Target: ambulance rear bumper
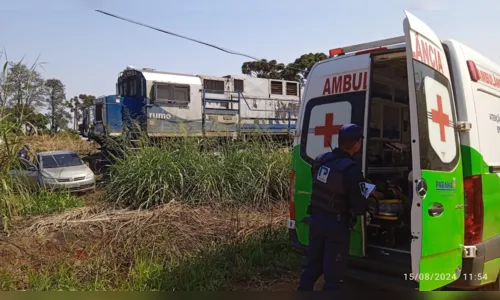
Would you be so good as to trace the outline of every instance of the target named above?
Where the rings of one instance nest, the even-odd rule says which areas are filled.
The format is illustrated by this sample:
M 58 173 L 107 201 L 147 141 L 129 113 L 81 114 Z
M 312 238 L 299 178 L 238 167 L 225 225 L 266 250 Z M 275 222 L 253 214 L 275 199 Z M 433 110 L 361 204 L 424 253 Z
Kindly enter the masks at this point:
M 495 274 L 486 274 L 484 268 L 486 263 L 500 258 L 500 234 L 479 244 L 472 246 L 465 246 L 464 248 L 462 266 L 461 278 L 449 285 L 454 288 L 469 289 L 476 288 L 485 284 L 486 283 L 481 283 L 486 276 L 488 282 L 494 282 L 497 278 L 499 270 L 493 270 Z

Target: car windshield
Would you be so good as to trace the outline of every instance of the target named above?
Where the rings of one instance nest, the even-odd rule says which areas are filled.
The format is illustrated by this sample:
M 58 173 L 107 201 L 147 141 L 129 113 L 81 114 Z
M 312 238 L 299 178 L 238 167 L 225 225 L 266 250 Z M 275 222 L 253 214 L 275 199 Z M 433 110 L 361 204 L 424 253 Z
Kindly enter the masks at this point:
M 64 154 L 48 155 L 41 156 L 41 160 L 43 168 L 60 168 L 65 167 L 78 166 L 84 164 L 82 160 L 80 158 L 76 153 L 68 153 Z

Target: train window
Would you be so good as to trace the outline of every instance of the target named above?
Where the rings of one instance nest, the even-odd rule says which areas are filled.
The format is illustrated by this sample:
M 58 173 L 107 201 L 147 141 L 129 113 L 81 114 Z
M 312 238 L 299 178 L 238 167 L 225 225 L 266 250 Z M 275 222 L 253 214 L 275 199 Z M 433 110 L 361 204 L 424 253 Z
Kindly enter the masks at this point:
M 103 105 L 101 104 L 97 104 L 95 107 L 95 120 L 98 121 L 102 121 L 102 116 L 103 118 L 102 111 Z
M 234 79 L 234 91 L 237 92 L 243 92 L 244 90 L 244 80 L 238 79 Z
M 203 79 L 203 85 L 205 90 L 210 93 L 224 93 L 224 81 L 218 80 Z
M 173 91 L 174 89 L 174 98 L 176 101 L 183 102 L 189 102 L 190 98 L 189 91 L 189 86 L 174 86 Z
M 129 96 L 133 96 L 132 97 L 136 96 L 136 84 L 135 79 L 131 79 L 129 82 L 130 88 L 130 92 Z
M 140 97 L 144 97 L 144 95 L 142 83 L 142 79 L 140 78 L 138 78 L 136 82 L 137 82 L 137 96 Z
M 190 89 L 189 85 L 175 84 L 157 83 L 154 85 L 155 97 L 155 102 L 160 103 L 181 103 L 186 104 L 190 102 Z
M 293 82 L 286 82 L 286 95 L 293 96 L 297 96 L 298 94 L 298 84 Z
M 271 94 L 282 95 L 283 93 L 283 82 L 281 81 L 271 81 Z

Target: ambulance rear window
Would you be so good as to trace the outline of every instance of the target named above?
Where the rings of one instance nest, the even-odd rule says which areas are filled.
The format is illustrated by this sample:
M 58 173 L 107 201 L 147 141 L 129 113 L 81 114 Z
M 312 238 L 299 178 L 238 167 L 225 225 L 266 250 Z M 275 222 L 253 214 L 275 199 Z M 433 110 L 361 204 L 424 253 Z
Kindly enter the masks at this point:
M 301 137 L 300 156 L 307 162 L 311 164 L 315 157 L 322 153 L 329 151 L 338 146 L 338 132 L 342 124 L 353 123 L 363 127 L 364 123 L 366 91 L 359 91 L 350 93 L 334 94 L 311 99 L 306 103 L 301 131 Z
M 456 122 L 455 109 L 455 104 L 452 97 L 451 85 L 449 81 L 445 76 L 424 64 L 413 60 L 418 117 L 419 121 L 418 123 L 421 169 L 425 170 L 448 171 L 452 171 L 457 165 L 459 161 L 459 146 L 458 133 L 453 129 Z

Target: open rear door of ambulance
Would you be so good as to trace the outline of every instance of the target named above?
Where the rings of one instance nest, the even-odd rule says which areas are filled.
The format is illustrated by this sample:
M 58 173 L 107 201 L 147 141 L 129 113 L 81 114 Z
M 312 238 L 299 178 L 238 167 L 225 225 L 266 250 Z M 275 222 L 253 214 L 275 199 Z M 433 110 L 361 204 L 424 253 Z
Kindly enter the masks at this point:
M 306 212 L 311 194 L 311 166 L 314 160 L 318 155 L 329 151 L 338 146 L 338 133 L 342 125 L 352 123 L 364 127 L 366 133 L 366 105 L 371 63 L 370 54 L 358 54 L 352 53 L 330 60 L 326 60 L 315 65 L 309 74 L 307 85 L 304 92 L 303 105 L 300 113 L 302 121 L 300 125 L 300 149 L 298 157 L 294 157 L 295 179 L 295 208 L 296 228 L 299 243 L 308 246 L 308 223 L 300 221 L 308 217 Z M 350 255 L 360 257 L 364 256 L 364 234 L 363 217 L 359 217 L 350 239 Z M 361 152 L 356 159 L 363 169 Z
M 462 163 L 460 157 L 460 145 L 458 133 L 455 129 L 456 113 L 447 59 L 440 40 L 428 26 L 410 13 L 405 12 L 404 29 L 407 47 L 407 61 L 410 105 L 414 190 L 411 217 L 412 244 L 411 248 L 413 277 L 419 282 L 419 290 L 424 291 L 435 290 L 448 284 L 459 278 L 462 267 L 462 247 L 464 240 L 464 197 Z

